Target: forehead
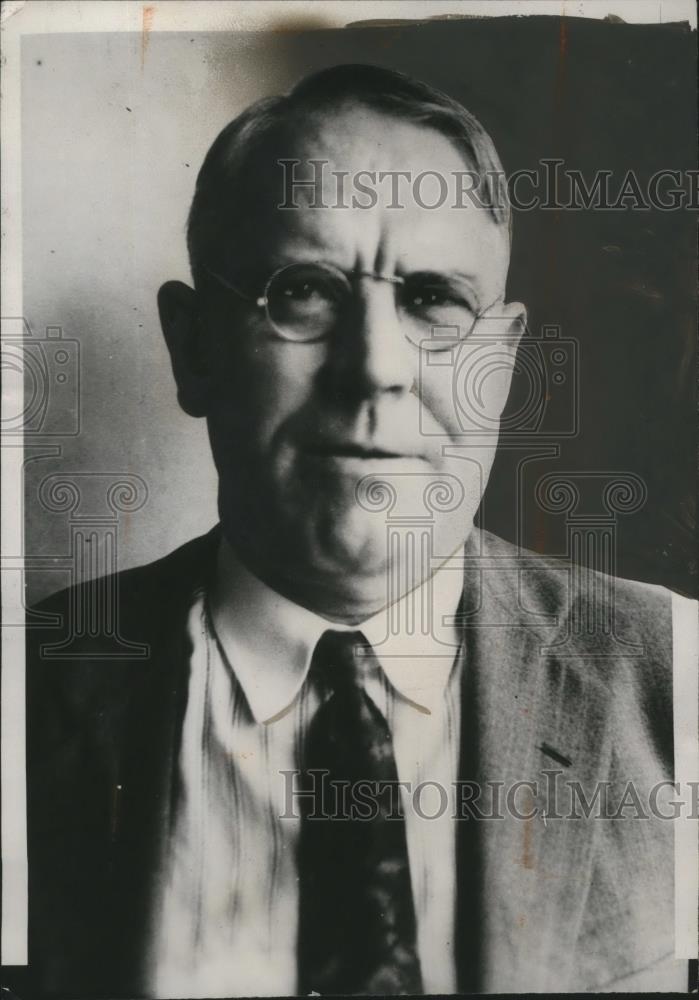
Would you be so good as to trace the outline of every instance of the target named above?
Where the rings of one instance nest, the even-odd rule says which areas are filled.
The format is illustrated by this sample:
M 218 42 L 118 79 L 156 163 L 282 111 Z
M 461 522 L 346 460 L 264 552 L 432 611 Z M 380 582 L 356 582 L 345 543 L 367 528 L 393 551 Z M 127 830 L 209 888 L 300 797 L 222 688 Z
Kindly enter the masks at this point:
M 264 222 L 257 236 L 272 264 L 300 257 L 323 257 L 342 267 L 375 266 L 377 261 L 400 270 L 463 270 L 476 273 L 487 286 L 501 286 L 507 271 L 509 248 L 505 228 L 496 224 L 488 210 L 474 202 L 463 190 L 475 182 L 464 174 L 473 168 L 455 142 L 431 126 L 414 123 L 360 106 L 349 106 L 330 114 L 317 114 L 302 121 L 286 143 L 280 142 L 271 169 L 272 184 L 265 183 L 262 204 Z

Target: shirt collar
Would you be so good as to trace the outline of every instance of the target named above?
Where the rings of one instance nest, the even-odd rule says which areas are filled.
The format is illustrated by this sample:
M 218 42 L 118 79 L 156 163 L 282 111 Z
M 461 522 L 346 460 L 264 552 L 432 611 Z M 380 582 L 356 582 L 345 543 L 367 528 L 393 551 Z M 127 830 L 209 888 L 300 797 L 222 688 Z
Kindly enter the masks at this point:
M 463 564 L 460 552 L 444 562 L 428 581 L 360 624 L 345 626 L 327 620 L 277 593 L 246 568 L 222 536 L 217 564 L 218 587 L 215 601 L 211 601 L 211 613 L 218 640 L 245 695 L 255 721 L 269 723 L 284 715 L 294 702 L 306 678 L 314 649 L 323 632 L 330 628 L 342 631 L 361 630 L 374 648 L 379 664 L 395 691 L 427 715 L 436 710 L 444 694 L 459 644 L 459 634 L 454 620 L 463 588 Z M 393 623 L 420 622 L 416 611 L 421 607 L 432 607 L 432 626 L 429 634 L 422 634 L 418 628 L 390 627 Z

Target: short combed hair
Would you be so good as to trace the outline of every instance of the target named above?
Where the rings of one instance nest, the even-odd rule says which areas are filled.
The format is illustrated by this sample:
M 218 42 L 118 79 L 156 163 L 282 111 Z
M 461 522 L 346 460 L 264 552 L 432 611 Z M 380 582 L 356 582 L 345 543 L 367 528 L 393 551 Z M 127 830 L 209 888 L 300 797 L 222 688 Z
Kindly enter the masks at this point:
M 286 95 L 265 98 L 251 105 L 223 129 L 210 147 L 198 175 L 187 227 L 187 243 L 191 270 L 196 287 L 199 283 L 235 217 L 230 205 L 236 206 L 239 217 L 250 205 L 250 192 L 256 177 L 255 158 L 272 149 L 270 144 L 286 134 L 293 136 L 293 125 L 312 113 L 333 110 L 349 102 L 436 130 L 453 141 L 480 181 L 474 190 L 496 224 L 511 229 L 511 211 L 503 169 L 492 140 L 478 120 L 461 104 L 436 88 L 396 71 L 365 64 L 348 64 L 328 68 L 305 77 Z

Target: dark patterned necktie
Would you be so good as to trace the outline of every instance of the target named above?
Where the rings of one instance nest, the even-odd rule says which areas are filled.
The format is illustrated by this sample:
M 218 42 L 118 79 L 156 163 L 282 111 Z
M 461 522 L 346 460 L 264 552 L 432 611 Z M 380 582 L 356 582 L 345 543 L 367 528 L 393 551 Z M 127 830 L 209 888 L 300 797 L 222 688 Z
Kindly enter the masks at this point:
M 318 642 L 311 666 L 311 677 L 330 694 L 312 721 L 306 740 L 302 783 L 306 791 L 300 836 L 299 993 L 388 995 L 422 993 L 422 987 L 404 819 L 400 805 L 397 771 L 390 732 L 384 717 L 366 693 L 361 682 L 374 654 L 361 632 L 345 633 L 327 630 Z M 349 812 L 361 794 L 359 782 L 364 790 L 363 819 Z M 345 786 L 347 795 L 334 794 Z

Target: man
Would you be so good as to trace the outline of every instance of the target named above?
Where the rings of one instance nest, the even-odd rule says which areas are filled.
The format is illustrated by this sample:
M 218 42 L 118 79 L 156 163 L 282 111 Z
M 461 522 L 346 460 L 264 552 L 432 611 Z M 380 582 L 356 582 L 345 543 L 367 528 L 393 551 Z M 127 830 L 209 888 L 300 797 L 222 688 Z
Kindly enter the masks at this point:
M 57 654 L 74 618 L 98 592 L 90 585 L 52 597 L 38 610 L 55 626 L 29 629 L 30 968 L 40 993 L 190 996 L 685 988 L 685 967 L 674 961 L 672 824 L 658 818 L 559 816 L 549 794 L 559 771 L 588 803 L 603 785 L 617 804 L 629 780 L 641 800 L 672 775 L 671 595 L 660 588 L 597 577 L 582 592 L 563 565 L 524 553 L 472 526 L 492 463 L 526 310 L 505 298 L 511 223 L 492 141 L 468 111 L 432 88 L 387 70 L 360 66 L 329 69 L 243 112 L 214 142 L 199 175 L 187 233 L 195 288 L 171 281 L 160 290 L 159 306 L 181 404 L 191 416 L 206 418 L 219 480 L 219 527 L 164 559 L 118 576 L 118 631 L 135 648 L 132 660 L 105 660 L 98 626 Z M 455 392 L 454 369 L 493 370 L 466 407 Z M 583 613 L 614 628 L 586 631 L 575 626 Z

